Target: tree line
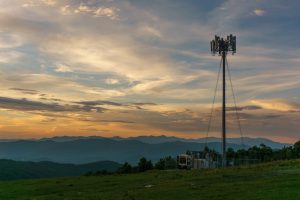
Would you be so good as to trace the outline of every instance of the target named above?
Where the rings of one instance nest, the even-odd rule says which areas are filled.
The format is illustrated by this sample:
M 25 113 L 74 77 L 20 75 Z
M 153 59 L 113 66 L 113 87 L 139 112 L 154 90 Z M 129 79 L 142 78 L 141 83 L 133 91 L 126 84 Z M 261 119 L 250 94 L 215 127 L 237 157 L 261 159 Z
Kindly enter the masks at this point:
M 299 141 L 294 144 L 294 145 L 286 147 L 284 147 L 281 149 L 273 149 L 263 144 L 262 144 L 258 146 L 254 146 L 248 149 L 240 149 L 236 151 L 235 151 L 231 148 L 230 147 L 227 151 L 227 156 L 228 160 L 243 160 L 241 159 L 247 160 L 247 159 L 251 160 L 256 160 L 259 162 L 267 162 L 281 160 L 285 160 L 296 159 L 300 158 L 300 141 Z
M 154 164 L 153 164 L 151 160 L 148 160 L 144 157 L 141 158 L 138 163 L 137 166 L 133 166 L 127 162 L 126 162 L 115 172 L 108 172 L 105 170 L 103 170 L 95 172 L 89 172 L 84 175 L 88 175 L 86 176 L 94 175 L 98 175 L 115 174 L 113 173 L 121 174 L 138 173 L 143 172 L 154 169 L 161 170 L 176 169 L 177 167 L 177 163 L 176 159 L 172 158 L 171 156 L 167 156 L 167 157 L 162 158 Z
M 235 151 L 234 149 L 230 148 L 227 149 L 227 159 L 229 164 L 233 165 L 252 164 L 257 163 L 274 161 L 281 160 L 285 160 L 296 159 L 300 158 L 300 140 L 291 146 L 285 147 L 281 149 L 273 149 L 263 144 L 258 146 L 254 146 L 248 149 L 240 149 Z M 178 168 L 176 159 L 169 156 L 166 157 L 162 158 L 154 164 L 153 164 L 151 160 L 148 160 L 144 157 L 141 158 L 138 163 L 137 166 L 133 166 L 127 162 L 126 162 L 114 173 L 123 174 L 144 172 L 146 171 L 155 169 L 160 170 L 165 170 L 176 169 Z M 221 155 L 214 150 L 209 149 L 205 147 L 204 152 L 208 152 L 212 155 L 214 160 L 221 160 Z M 111 172 L 108 172 L 104 170 L 100 171 L 94 173 L 89 171 L 86 175 L 90 175 L 111 174 Z M 191 153 L 187 150 L 187 154 Z

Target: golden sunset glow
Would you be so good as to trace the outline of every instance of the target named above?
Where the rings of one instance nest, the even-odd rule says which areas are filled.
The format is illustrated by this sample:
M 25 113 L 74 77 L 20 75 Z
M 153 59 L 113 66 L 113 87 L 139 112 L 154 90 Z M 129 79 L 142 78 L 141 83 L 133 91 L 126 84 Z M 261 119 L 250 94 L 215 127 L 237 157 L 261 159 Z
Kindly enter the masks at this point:
M 299 139 L 300 110 L 299 95 L 300 82 L 299 63 L 299 46 L 287 42 L 289 38 L 296 37 L 292 30 L 286 35 L 283 30 L 275 36 L 276 45 L 266 39 L 278 28 L 276 23 L 266 28 L 262 24 L 270 18 L 280 17 L 279 6 L 266 9 L 262 1 L 235 1 L 235 6 L 230 0 L 215 6 L 201 5 L 197 14 L 191 5 L 185 8 L 191 11 L 180 15 L 163 3 L 150 8 L 146 2 L 135 3 L 128 1 L 111 1 L 23 0 L 0 1 L 0 90 L 0 138 L 38 138 L 68 135 L 99 136 L 110 137 L 114 136 L 163 135 L 191 138 L 205 137 L 207 128 L 220 57 L 210 55 L 209 41 L 215 34 L 232 32 L 239 38 L 238 51 L 236 55 L 228 57 L 235 89 L 237 95 L 243 129 L 247 137 L 264 137 L 284 142 L 291 142 Z M 229 137 L 239 137 L 238 128 L 230 111 L 228 115 Z M 220 136 L 220 112 L 217 108 L 214 113 L 214 123 L 210 136 Z M 233 106 L 231 95 L 228 90 L 228 106 Z M 220 93 L 215 100 L 220 104 Z M 180 7 L 178 2 L 173 5 Z

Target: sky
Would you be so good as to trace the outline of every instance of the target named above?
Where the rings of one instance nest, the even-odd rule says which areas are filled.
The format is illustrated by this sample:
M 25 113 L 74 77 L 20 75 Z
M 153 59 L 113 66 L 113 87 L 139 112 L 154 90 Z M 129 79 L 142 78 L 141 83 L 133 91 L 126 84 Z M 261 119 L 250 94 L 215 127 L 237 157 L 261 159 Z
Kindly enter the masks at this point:
M 300 72 L 299 68 L 300 42 L 299 38 L 300 3 L 296 0 L 164 0 L 0 0 L 0 138 L 37 138 L 68 135 L 94 135 L 107 137 L 118 136 L 125 137 L 143 135 L 163 135 L 190 138 L 206 137 L 209 122 L 213 97 L 219 69 L 220 57 L 211 55 L 209 44 L 216 34 L 224 37 L 230 34 L 237 35 L 237 51 L 235 55 L 228 54 L 228 61 L 239 111 L 239 115 L 243 137 L 262 137 L 284 142 L 294 142 L 300 139 Z M 240 137 L 237 120 L 233 107 L 233 97 L 228 84 L 228 105 L 227 119 L 228 127 L 228 137 Z M 220 121 L 221 85 L 218 85 L 216 103 L 208 136 L 220 137 L 221 125 Z

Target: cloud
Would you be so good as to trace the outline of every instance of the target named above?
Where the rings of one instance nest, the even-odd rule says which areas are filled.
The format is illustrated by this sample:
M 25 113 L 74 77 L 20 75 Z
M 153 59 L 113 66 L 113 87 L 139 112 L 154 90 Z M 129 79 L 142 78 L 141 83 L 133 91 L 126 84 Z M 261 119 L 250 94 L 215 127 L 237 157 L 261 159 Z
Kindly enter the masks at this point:
M 151 37 L 161 38 L 162 36 L 161 32 L 157 29 L 153 27 L 145 25 L 145 26 L 140 27 L 139 30 L 143 36 L 147 35 Z
M 75 101 L 79 101 L 87 99 L 95 100 L 100 98 L 103 99 L 108 99 L 108 97 L 119 96 L 125 95 L 120 91 L 112 89 L 106 89 L 102 88 L 79 83 L 75 80 L 71 78 L 59 77 L 51 75 L 45 74 L 23 74 L 15 73 L 10 71 L 10 73 L 0 73 L 0 77 L 2 81 L 0 87 L 8 91 L 6 92 L 14 97 L 22 98 L 25 95 L 19 95 L 16 93 L 18 91 L 20 92 L 21 90 L 7 90 L 7 88 L 19 88 L 20 85 L 22 85 L 22 89 L 26 88 L 30 88 L 30 90 L 35 90 L 40 92 L 39 96 L 35 97 L 36 98 L 43 97 L 60 99 L 69 102 Z
M 145 102 L 142 102 L 138 103 L 131 103 L 134 105 L 143 106 L 147 105 L 145 106 L 154 106 L 158 104 L 155 103 Z
M 3 51 L 5 50 L 0 50 L 0 63 L 12 64 L 17 63 L 24 57 L 24 54 L 18 51 L 13 50 Z
M 265 15 L 265 10 L 261 9 L 257 9 L 253 10 L 253 13 L 257 16 L 261 16 Z
M 54 5 L 57 3 L 57 0 L 42 0 L 45 4 L 53 6 Z
M 21 46 L 25 43 L 24 42 L 21 36 L 20 36 L 16 34 L 5 32 L 0 32 L 0 48 L 2 49 L 7 48 L 5 49 L 9 48 L 13 48 Z
M 264 109 L 268 109 L 273 110 L 287 112 L 300 112 L 300 105 L 299 103 L 291 102 L 284 100 L 280 100 L 276 99 L 270 100 L 270 99 L 268 100 L 252 100 L 251 102 L 256 105 L 263 107 Z
M 261 106 L 253 105 L 245 105 L 247 106 L 242 106 L 232 107 L 228 106 L 226 107 L 226 111 L 237 111 L 235 110 L 240 111 L 245 111 L 249 110 L 247 111 L 255 110 L 259 110 L 263 108 Z M 221 110 L 221 108 L 218 108 L 218 110 Z
M 56 67 L 55 71 L 58 72 L 63 72 L 61 73 L 69 72 L 73 72 L 73 71 L 69 66 L 62 64 L 58 64 Z
M 0 97 L 0 108 L 11 109 L 9 110 L 29 111 L 39 111 L 60 112 L 102 112 L 106 109 L 100 107 L 96 107 L 85 105 L 86 106 L 81 106 L 65 104 L 63 105 L 55 103 L 50 104 L 24 99 L 17 99 L 5 97 Z
M 110 85 L 114 85 L 119 83 L 119 80 L 118 79 L 114 79 L 108 78 L 110 79 L 106 79 L 105 82 L 106 84 Z
M 97 100 L 95 101 L 85 101 L 75 102 L 73 103 L 81 104 L 86 106 L 90 106 L 105 105 L 120 106 L 124 105 L 119 103 L 109 101 L 105 101 Z
M 116 20 L 120 18 L 119 17 L 118 13 L 120 10 L 119 8 L 113 7 L 98 6 L 91 4 L 86 4 L 82 3 L 76 7 L 73 5 L 64 5 L 59 8 L 60 12 L 64 15 L 69 15 L 73 13 L 78 14 L 87 14 L 94 17 L 104 17 L 108 18 L 112 20 Z
M 41 121 L 43 123 L 47 123 L 56 122 L 56 119 L 52 118 L 48 118 Z
M 53 101 L 59 102 L 63 101 L 63 100 L 55 98 L 47 98 L 43 97 L 41 98 L 40 99 L 40 100 Z
M 81 121 L 89 122 L 93 122 L 108 123 L 122 123 L 127 124 L 131 124 L 135 123 L 133 121 L 119 120 L 109 120 L 93 119 L 81 119 Z
M 61 7 L 60 8 L 60 12 L 64 15 L 68 15 L 72 13 L 71 6 L 69 5 L 65 5 Z
M 94 11 L 94 15 L 97 17 L 107 17 L 113 20 L 118 19 L 119 17 L 117 13 L 120 9 L 112 7 L 99 7 Z
M 10 90 L 18 91 L 23 93 L 26 94 L 35 95 L 39 93 L 39 91 L 30 89 L 16 88 L 10 88 Z
M 24 4 L 23 2 L 22 7 L 27 8 L 41 6 L 45 5 L 48 6 L 53 6 L 57 4 L 57 0 L 24 0 Z
M 92 12 L 92 9 L 88 6 L 81 4 L 81 6 L 80 4 L 76 10 L 73 11 L 76 13 L 87 13 Z

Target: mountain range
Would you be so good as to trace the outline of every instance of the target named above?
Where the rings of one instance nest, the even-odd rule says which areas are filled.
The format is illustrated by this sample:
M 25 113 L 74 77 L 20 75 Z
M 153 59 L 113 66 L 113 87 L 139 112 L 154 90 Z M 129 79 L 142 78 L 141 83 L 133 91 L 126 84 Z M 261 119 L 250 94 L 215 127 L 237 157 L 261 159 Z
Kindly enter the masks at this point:
M 170 137 L 162 135 L 160 136 L 141 136 L 125 138 L 115 137 L 112 139 L 123 140 L 135 140 L 151 144 L 156 144 L 166 142 L 175 142 L 173 141 L 189 142 L 204 143 L 209 142 L 207 143 L 216 142 L 221 142 L 221 138 L 213 137 L 204 138 L 190 139 L 175 137 Z M 260 144 L 264 144 L 274 149 L 280 149 L 284 147 L 285 146 L 289 146 L 292 144 L 276 142 L 269 139 L 263 138 L 253 138 L 247 137 L 239 138 L 241 137 L 237 138 L 227 138 L 227 142 L 229 143 L 248 146 L 250 147 L 255 146 L 259 146 Z
M 127 138 L 114 137 L 112 138 L 106 138 L 94 136 L 88 137 L 74 137 L 65 136 L 61 137 L 46 138 L 31 140 L 6 140 L 0 142 L 0 159 L 10 159 L 20 161 L 49 161 L 63 163 L 69 163 L 80 164 L 106 160 L 114 161 L 119 163 L 128 162 L 135 165 L 142 156 L 155 162 L 161 158 L 167 156 L 175 156 L 188 150 L 204 150 L 206 139 L 202 138 L 198 139 L 188 139 L 163 136 L 143 136 Z M 280 143 L 261 138 L 243 138 L 243 144 L 240 138 L 229 138 L 227 146 L 235 149 L 248 148 L 254 145 L 258 145 L 263 143 L 273 148 L 280 148 L 291 145 L 289 144 Z M 216 138 L 207 138 L 207 146 L 218 151 L 221 151 L 221 146 L 220 139 Z

